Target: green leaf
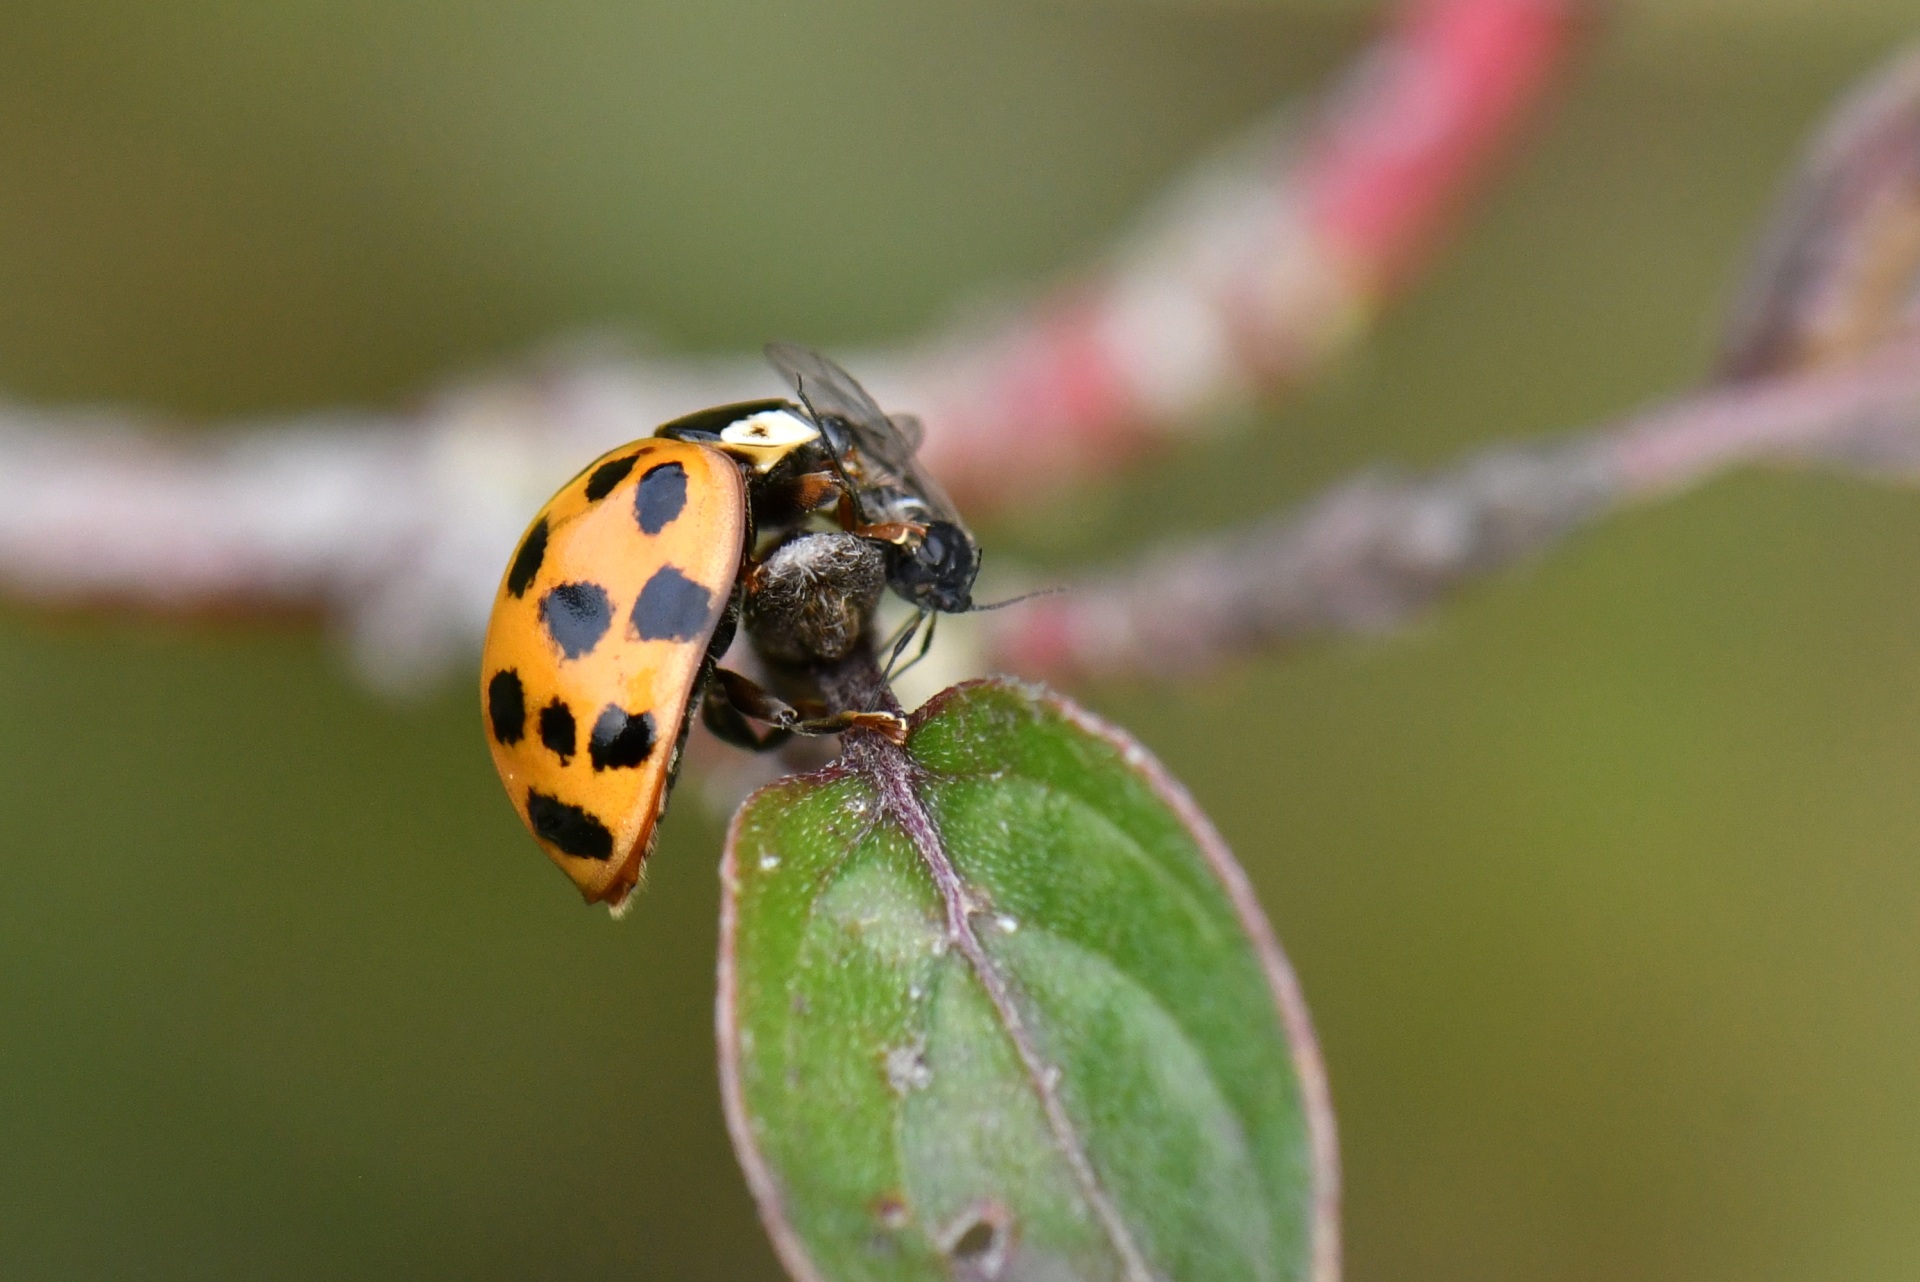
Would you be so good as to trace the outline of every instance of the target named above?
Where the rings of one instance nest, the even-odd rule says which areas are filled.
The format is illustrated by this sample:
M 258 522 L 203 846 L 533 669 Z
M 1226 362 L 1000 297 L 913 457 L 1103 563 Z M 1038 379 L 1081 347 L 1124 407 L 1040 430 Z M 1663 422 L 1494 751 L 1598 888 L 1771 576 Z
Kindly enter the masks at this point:
M 834 766 L 763 789 L 736 817 L 725 857 L 719 1028 L 725 1101 L 737 1149 L 779 1255 L 795 1278 L 828 1282 L 979 1279 L 1235 1282 L 1330 1279 L 1337 1273 L 1336 1160 L 1321 1068 L 1294 981 L 1237 866 L 1185 794 L 1135 742 L 1054 694 L 989 681 L 952 689 L 920 710 L 905 749 L 871 735 L 852 736 Z

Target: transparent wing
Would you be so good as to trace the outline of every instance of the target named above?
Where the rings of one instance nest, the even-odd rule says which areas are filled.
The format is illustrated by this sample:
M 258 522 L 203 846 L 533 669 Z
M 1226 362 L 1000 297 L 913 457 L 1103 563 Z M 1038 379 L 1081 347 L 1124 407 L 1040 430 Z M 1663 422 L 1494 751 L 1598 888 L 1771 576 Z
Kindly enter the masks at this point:
M 846 370 L 814 349 L 792 343 L 770 343 L 765 350 L 768 359 L 792 385 L 796 393 L 817 418 L 832 419 L 843 425 L 866 463 L 892 473 L 900 480 L 912 465 L 916 441 L 905 435 Z
M 921 467 L 915 455 L 925 433 L 920 418 L 910 415 L 887 416 L 847 370 L 815 350 L 799 344 L 777 342 L 766 345 L 767 360 L 786 378 L 816 420 L 831 420 L 843 426 L 859 458 L 860 469 L 868 485 L 877 488 L 892 487 L 918 498 L 935 517 L 965 528 L 955 508 L 940 486 Z
M 924 441 L 925 431 L 924 423 L 917 415 L 899 413 L 888 415 L 892 427 L 908 449 L 916 454 Z

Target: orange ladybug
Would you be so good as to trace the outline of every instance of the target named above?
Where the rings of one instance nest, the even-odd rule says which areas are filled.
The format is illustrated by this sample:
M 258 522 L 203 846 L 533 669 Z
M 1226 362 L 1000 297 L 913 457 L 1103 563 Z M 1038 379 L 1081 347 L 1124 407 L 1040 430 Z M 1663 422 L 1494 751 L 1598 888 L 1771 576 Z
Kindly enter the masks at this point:
M 758 401 L 701 411 L 601 456 L 563 487 L 534 518 L 502 577 L 484 642 L 480 688 L 490 752 L 510 799 L 538 843 L 590 901 L 607 903 L 617 914 L 638 882 L 668 797 L 695 703 L 721 736 L 761 749 L 791 733 L 836 733 L 862 723 L 898 735 L 903 723 L 891 713 L 854 711 L 805 715 L 741 675 L 716 669 L 743 612 L 801 657 L 839 658 L 862 636 L 886 581 L 883 556 L 876 541 L 851 532 L 803 533 L 808 516 L 844 494 L 844 482 L 815 425 L 783 401 Z M 755 559 L 756 529 L 777 536 L 768 557 Z

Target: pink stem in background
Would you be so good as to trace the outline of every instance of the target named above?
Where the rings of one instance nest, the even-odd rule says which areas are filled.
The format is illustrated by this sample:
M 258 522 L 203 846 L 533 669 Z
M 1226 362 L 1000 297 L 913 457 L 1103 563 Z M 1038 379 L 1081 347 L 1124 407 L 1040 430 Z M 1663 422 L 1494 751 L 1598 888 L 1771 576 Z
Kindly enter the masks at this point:
M 1738 466 L 1822 464 L 1909 482 L 1920 475 L 1920 337 L 1910 333 L 1845 366 L 1727 384 L 1586 433 L 1484 449 L 1445 470 L 1416 478 L 1373 472 L 1333 488 L 1301 507 L 1229 533 L 1154 551 L 1147 557 L 982 620 L 987 636 L 972 665 L 1070 681 L 1102 677 L 1154 677 L 1192 673 L 1314 638 L 1389 631 L 1488 574 L 1543 555 L 1575 532 L 1623 508 L 1674 496 Z
M 1920 321 L 1920 291 L 1914 288 L 1920 265 L 1920 46 L 1908 48 L 1844 98 L 1814 138 L 1779 200 L 1725 331 L 1719 374 L 1723 379 L 1744 379 L 1842 360 Z
M 1565 63 L 1587 6 L 1565 0 L 1414 0 L 1395 9 L 1380 40 L 1295 129 L 1266 124 L 1245 145 L 1176 185 L 1149 222 L 1122 240 L 1101 269 L 987 330 L 943 334 L 847 363 L 889 403 L 927 418 L 929 460 L 970 503 L 988 505 L 1113 470 L 1151 443 L 1196 431 L 1222 408 L 1299 378 L 1356 340 L 1389 293 L 1403 283 Z M 757 357 L 703 359 L 578 353 L 447 390 L 414 415 L 326 415 L 176 435 L 138 413 L 75 413 L 0 406 L 0 590 L 29 603 L 171 610 L 294 608 L 326 613 L 346 630 L 367 674 L 389 686 L 430 678 L 474 651 L 503 564 L 531 513 L 584 460 L 693 408 L 775 390 Z
M 1564 64 L 1576 33 L 1589 22 L 1590 5 L 1540 0 L 1430 0 L 1402 9 L 1396 26 L 1333 98 L 1307 159 L 1301 185 L 1308 194 L 1311 224 L 1335 252 L 1374 281 L 1370 294 L 1400 283 L 1434 246 L 1439 232 L 1524 121 L 1530 120 Z
M 1300 379 L 1356 340 L 1387 297 L 1405 282 L 1439 240 L 1448 220 L 1537 108 L 1574 47 L 1591 6 L 1557 0 L 1419 0 L 1400 6 L 1380 40 L 1345 74 L 1298 131 L 1271 125 L 1253 153 L 1190 179 L 1171 218 L 1124 246 L 1112 272 L 1061 292 L 984 342 L 961 336 L 936 344 L 902 372 L 902 403 L 923 406 L 931 425 L 928 458 L 959 496 L 988 504 L 1115 468 L 1158 439 L 1193 431 L 1234 403 Z

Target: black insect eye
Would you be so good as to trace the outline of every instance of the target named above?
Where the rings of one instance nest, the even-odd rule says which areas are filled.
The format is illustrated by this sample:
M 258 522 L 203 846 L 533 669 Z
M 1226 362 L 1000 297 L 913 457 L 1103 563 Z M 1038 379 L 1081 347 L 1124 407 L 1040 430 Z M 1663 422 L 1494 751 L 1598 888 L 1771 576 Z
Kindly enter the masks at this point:
M 917 556 L 937 579 L 970 586 L 977 569 L 977 554 L 971 539 L 953 523 L 936 521 L 929 525 Z
M 932 522 L 915 554 L 928 601 L 943 612 L 956 613 L 965 612 L 971 608 L 971 588 L 978 571 L 978 552 L 972 541 L 961 529 L 948 522 Z
M 925 535 L 916 553 L 916 559 L 929 568 L 934 569 L 944 566 L 950 557 L 952 540 L 944 523 L 934 523 L 928 527 Z

